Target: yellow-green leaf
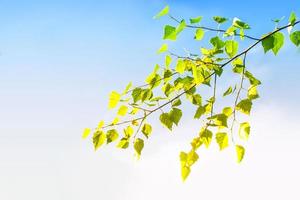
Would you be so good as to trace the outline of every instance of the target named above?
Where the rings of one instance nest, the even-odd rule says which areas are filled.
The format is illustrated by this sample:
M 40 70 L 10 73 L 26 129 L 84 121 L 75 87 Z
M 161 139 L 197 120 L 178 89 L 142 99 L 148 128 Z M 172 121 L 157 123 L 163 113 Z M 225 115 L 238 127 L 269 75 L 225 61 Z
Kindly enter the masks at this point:
M 166 6 L 158 13 L 152 18 L 157 19 L 168 14 L 169 12 L 169 6 L 168 5 Z
M 132 127 L 131 126 L 127 126 L 124 130 L 124 133 L 126 138 L 130 138 L 132 135 L 134 131 Z
M 167 40 L 176 40 L 177 32 L 176 33 L 176 28 L 172 26 L 168 25 L 167 24 L 164 28 L 164 34 L 163 39 L 165 40 L 169 39 Z
M 191 18 L 190 19 L 190 23 L 193 24 L 198 23 L 202 20 L 202 16 L 197 16 L 199 17 Z
M 147 139 L 149 137 L 152 131 L 152 126 L 149 124 L 145 123 L 142 128 L 142 132 L 146 137 Z
M 172 61 L 172 59 L 170 55 L 166 55 L 165 60 L 165 64 L 167 68 L 169 67 Z
M 107 106 L 111 109 L 116 107 L 119 102 L 121 98 L 121 95 L 115 91 L 114 91 L 112 92 L 111 93 L 109 99 L 109 106 Z
M 171 120 L 174 124 L 178 125 L 179 122 L 182 116 L 182 111 L 180 109 L 176 108 L 172 108 L 172 109 L 169 114 L 170 121 Z
M 245 100 L 241 100 L 236 106 L 236 109 L 240 111 L 245 114 L 249 115 L 252 107 L 252 101 L 249 99 L 243 99 Z
M 248 122 L 244 122 L 240 124 L 239 133 L 240 138 L 244 140 L 248 140 L 250 133 L 250 124 Z
M 225 107 L 222 112 L 224 114 L 228 117 L 233 113 L 233 111 L 231 107 Z
M 244 147 L 240 145 L 236 145 L 236 149 L 237 161 L 239 163 L 243 160 L 245 152 L 245 151 Z
M 98 127 L 96 128 L 101 129 L 104 125 L 104 121 L 102 120 L 98 123 Z
M 117 145 L 118 149 L 119 148 L 125 149 L 128 148 L 129 144 L 129 142 L 127 138 L 122 138 Z
M 224 95 L 224 97 L 231 94 L 233 90 L 231 86 L 224 92 L 223 97 Z
M 195 39 L 198 40 L 202 40 L 203 38 L 205 33 L 203 29 L 199 28 L 198 28 L 195 33 Z
M 118 113 L 118 115 L 123 116 L 125 116 L 127 114 L 128 108 L 127 106 L 123 105 L 119 108 Z
M 212 139 L 212 135 L 213 135 L 211 131 L 206 128 L 204 128 L 200 131 L 199 135 L 201 140 L 206 147 L 207 148 L 208 148 L 210 144 Z
M 119 135 L 116 129 L 110 129 L 112 130 L 108 130 L 107 133 L 106 137 L 107 139 L 107 144 L 111 143 L 112 142 L 113 142 L 118 139 Z
M 83 132 L 82 138 L 85 139 L 90 135 L 91 131 L 91 129 L 89 128 L 85 128 Z
M 96 150 L 105 143 L 106 139 L 106 134 L 102 131 L 96 131 L 93 136 L 93 142 L 95 151 Z
M 216 140 L 219 146 L 220 151 L 226 148 L 227 146 L 228 148 L 228 137 L 227 133 L 221 132 L 220 132 L 216 134 Z
M 183 74 L 185 70 L 185 66 L 186 68 L 184 61 L 182 59 L 178 59 L 177 64 L 175 69 L 176 71 L 177 72 L 181 74 Z
M 170 118 L 170 117 L 168 113 L 162 113 L 160 116 L 160 120 L 162 124 L 170 130 L 172 130 L 173 122 Z
M 182 167 L 181 168 L 181 176 L 183 181 L 185 181 L 188 176 L 189 176 L 190 172 L 190 167 L 184 166 Z
M 248 90 L 248 94 L 247 95 L 250 100 L 251 100 L 259 98 L 259 93 L 258 95 L 257 87 L 255 86 L 250 86 L 250 88 Z
M 162 45 L 157 52 L 158 53 L 162 53 L 167 51 L 168 49 L 168 44 L 164 43 L 166 44 L 162 44 Z
M 137 158 L 140 158 L 140 156 L 144 146 L 144 142 L 143 139 L 139 138 L 137 138 L 134 143 L 134 148 Z
M 237 54 L 238 50 L 238 43 L 236 41 L 232 40 L 229 40 L 225 42 L 225 51 L 230 58 L 234 57 Z

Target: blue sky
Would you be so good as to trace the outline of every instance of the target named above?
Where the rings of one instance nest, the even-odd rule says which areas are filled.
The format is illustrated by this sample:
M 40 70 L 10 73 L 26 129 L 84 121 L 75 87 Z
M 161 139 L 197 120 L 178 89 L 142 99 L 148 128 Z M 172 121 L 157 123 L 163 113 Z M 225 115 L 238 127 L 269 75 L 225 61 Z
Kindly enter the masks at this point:
M 107 116 L 107 99 L 109 91 L 122 88 L 131 80 L 138 85 L 156 63 L 162 62 L 162 57 L 155 53 L 162 43 L 162 29 L 164 24 L 171 22 L 167 19 L 153 20 L 152 16 L 167 4 L 171 6 L 171 13 L 175 16 L 193 17 L 199 15 L 204 16 L 203 23 L 210 25 L 209 19 L 216 15 L 241 18 L 249 23 L 253 29 L 250 33 L 258 37 L 274 28 L 271 19 L 287 16 L 294 10 L 300 17 L 300 1 L 204 1 L 116 0 L 80 1 L 53 0 L 35 1 L 6 1 L 0 0 L 0 109 L 0 199 L 14 200 L 19 199 L 72 199 L 77 200 L 92 198 L 103 192 L 103 199 L 110 200 L 120 199 L 119 194 L 112 194 L 116 185 L 123 195 L 123 199 L 151 199 L 170 195 L 174 199 L 182 197 L 187 193 L 192 197 L 194 190 L 200 185 L 208 191 L 202 194 L 206 197 L 218 198 L 218 194 L 211 194 L 211 187 L 215 187 L 234 200 L 225 181 L 215 182 L 216 178 L 233 179 L 232 185 L 240 189 L 239 196 L 248 191 L 236 182 L 240 182 L 249 188 L 261 178 L 261 183 L 254 187 L 252 194 L 245 198 L 257 198 L 259 193 L 266 198 L 273 191 L 273 199 L 287 197 L 292 200 L 297 195 L 295 186 L 300 177 L 298 170 L 300 163 L 296 158 L 300 139 L 297 128 L 300 96 L 298 90 L 300 83 L 299 51 L 287 40 L 282 52 L 276 57 L 270 54 L 265 56 L 260 47 L 249 55 L 249 64 L 263 83 L 261 90 L 262 98 L 256 102 L 252 128 L 258 134 L 250 141 L 248 158 L 241 167 L 233 164 L 234 156 L 229 153 L 223 157 L 215 152 L 201 152 L 210 156 L 195 167 L 195 171 L 188 183 L 182 185 L 179 178 L 178 163 L 178 152 L 186 147 L 192 135 L 185 136 L 181 133 L 195 131 L 198 127 L 186 117 L 187 126 L 176 129 L 173 137 L 158 125 L 157 130 L 162 134 L 153 138 L 145 149 L 145 157 L 138 163 L 132 161 L 132 153 L 123 154 L 112 148 L 108 148 L 100 152 L 94 153 L 90 142 L 80 139 L 82 129 L 87 126 L 93 127 L 100 119 Z M 188 36 L 182 36 L 176 44 L 169 45 L 180 52 L 185 47 L 196 51 L 201 44 L 188 45 Z M 278 186 L 270 180 L 274 177 L 279 181 Z M 263 191 L 259 188 L 268 184 L 272 185 Z M 146 198 L 147 188 L 153 188 Z M 264 159 L 265 155 L 269 157 L 268 163 Z M 115 175 L 109 176 L 107 170 Z M 135 193 L 131 188 L 138 188 Z M 158 167 L 155 163 L 162 163 Z M 271 186 L 277 190 L 272 191 Z

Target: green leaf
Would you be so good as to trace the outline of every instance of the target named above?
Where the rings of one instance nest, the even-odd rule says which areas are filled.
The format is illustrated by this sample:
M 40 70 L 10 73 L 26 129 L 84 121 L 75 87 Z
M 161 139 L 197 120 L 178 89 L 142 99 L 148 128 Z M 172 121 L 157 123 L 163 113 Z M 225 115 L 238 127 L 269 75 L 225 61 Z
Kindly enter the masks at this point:
M 224 97 L 231 94 L 233 91 L 232 87 L 230 86 L 224 93 L 223 95 Z
M 138 159 L 139 159 L 142 151 L 144 147 L 144 140 L 140 138 L 137 138 L 134 143 L 134 149 Z
M 253 100 L 259 98 L 259 95 L 257 90 L 257 86 L 250 86 L 250 88 L 248 90 L 248 94 L 247 95 L 250 100 Z
M 293 32 L 290 36 L 290 40 L 297 46 L 299 46 L 300 44 L 300 31 L 297 31 Z
M 250 26 L 246 23 L 237 18 L 234 18 L 233 21 L 233 26 L 234 26 L 241 29 L 250 29 Z
M 177 25 L 176 31 L 176 35 L 177 35 L 183 31 L 186 26 L 185 20 L 182 20 L 178 26 Z
M 170 55 L 166 55 L 165 59 L 165 63 L 166 67 L 169 67 L 172 61 L 172 59 Z
M 182 111 L 180 109 L 176 108 L 172 108 L 172 109 L 169 114 L 169 117 L 174 124 L 178 125 L 179 122 L 182 116 Z
M 261 82 L 257 79 L 248 71 L 245 72 L 245 77 L 249 79 L 250 83 L 252 86 L 256 86 L 261 84 Z
M 125 149 L 128 148 L 129 144 L 129 142 L 128 138 L 122 138 L 117 145 L 118 149 L 119 148 Z
M 107 139 L 107 144 L 111 143 L 112 142 L 113 142 L 118 139 L 119 136 L 117 130 L 115 129 L 110 129 L 112 130 L 108 130 L 107 133 L 106 137 Z
M 90 135 L 91 131 L 91 129 L 89 128 L 85 128 L 82 135 L 82 138 L 85 139 Z
M 263 42 L 261 43 L 264 49 L 265 54 L 266 53 L 274 47 L 274 38 L 271 34 L 271 36 L 269 36 L 261 41 Z
M 177 31 L 176 33 L 176 28 L 172 26 L 168 25 L 166 25 L 164 29 L 164 34 L 163 39 L 165 40 L 169 39 L 167 40 L 171 40 L 175 41 L 176 39 Z
M 128 108 L 127 106 L 123 105 L 119 108 L 118 113 L 118 115 L 123 116 L 125 116 L 127 114 Z
M 222 112 L 224 114 L 228 117 L 233 113 L 233 111 L 231 107 L 225 107 Z
M 199 157 L 197 153 L 193 150 L 191 150 L 187 155 L 187 161 L 186 165 L 189 166 L 190 166 L 194 165 L 195 161 L 196 163 Z
M 186 166 L 187 162 L 187 157 L 188 157 L 187 153 L 183 152 L 180 152 L 180 155 L 179 155 L 181 166 Z
M 243 160 L 245 152 L 245 151 L 244 147 L 240 145 L 236 145 L 236 149 L 237 161 L 239 163 Z
M 169 6 L 168 5 L 166 6 L 158 13 L 152 18 L 157 19 L 168 14 L 169 12 Z
M 95 151 L 96 150 L 103 145 L 106 140 L 106 134 L 102 131 L 96 131 L 93 136 L 93 142 Z
M 115 91 L 113 91 L 110 93 L 109 100 L 109 106 L 108 104 L 109 109 L 115 108 L 119 102 L 121 98 L 121 95 Z
M 227 127 L 227 120 L 228 118 L 225 114 L 221 113 L 223 114 L 218 114 L 208 118 L 209 120 L 213 120 L 214 124 L 215 125 L 220 127 L 218 128 L 222 128 Z
M 168 44 L 165 43 L 163 44 L 162 45 L 157 52 L 158 53 L 162 53 L 167 51 L 168 49 Z
M 152 131 L 152 126 L 149 124 L 145 123 L 142 128 L 142 132 L 145 136 L 147 139 L 149 137 Z
M 190 167 L 184 166 L 182 167 L 181 168 L 181 176 L 183 181 L 185 181 L 188 176 L 189 176 L 190 172 Z
M 220 49 L 224 47 L 225 46 L 225 42 L 224 42 L 217 36 L 212 38 L 211 37 L 210 42 L 216 49 Z
M 266 53 L 270 50 L 272 49 L 273 52 L 276 56 L 277 54 L 283 45 L 284 43 L 284 35 L 282 33 L 278 32 L 275 33 L 269 36 L 262 41 L 262 45 L 264 49 L 265 54 Z
M 277 33 L 273 34 L 274 41 L 274 45 L 272 49 L 273 52 L 276 56 L 277 54 L 283 45 L 284 43 L 284 35 L 280 32 L 275 32 Z
M 197 30 L 196 28 L 195 37 L 193 37 L 197 40 L 202 40 L 204 36 L 205 33 L 203 29 L 199 28 Z
M 193 24 L 198 23 L 202 20 L 202 16 L 199 16 L 195 18 L 190 18 L 190 23 Z
M 240 138 L 244 140 L 248 140 L 250 132 L 250 124 L 248 122 L 244 122 L 240 124 L 239 133 Z
M 214 16 L 213 19 L 214 21 L 220 24 L 221 24 L 227 21 L 229 19 L 222 17 L 218 16 Z
M 132 127 L 131 126 L 127 126 L 125 130 L 124 128 L 124 133 L 126 138 L 130 138 L 132 135 L 134 131 Z
M 196 111 L 195 116 L 194 114 L 194 119 L 198 119 L 204 114 L 205 114 L 206 111 L 204 107 L 203 106 L 199 106 Z
M 295 12 L 291 12 L 289 19 L 290 25 L 294 26 L 295 23 L 297 19 Z
M 213 135 L 211 131 L 206 128 L 203 128 L 200 132 L 199 134 L 201 142 L 207 147 L 205 148 L 208 148 L 210 144 L 212 139 L 212 135 Z
M 132 86 L 132 82 L 129 82 L 124 91 L 123 90 L 123 95 L 128 93 L 129 90 Z
M 190 143 L 193 149 L 193 150 L 197 150 L 203 143 L 201 139 L 199 138 L 201 137 L 197 137 L 193 139 L 191 143 Z
M 238 50 L 238 43 L 236 41 L 232 40 L 229 40 L 225 42 L 225 51 L 230 58 L 234 57 L 237 54 Z
M 183 74 L 185 70 L 186 67 L 184 61 L 180 59 L 178 59 L 177 64 L 175 69 L 176 71 L 177 72 L 181 74 Z
M 170 117 L 168 113 L 162 113 L 160 116 L 160 120 L 162 124 L 170 130 L 172 130 L 173 122 L 170 118 Z
M 192 65 L 192 72 L 194 79 L 195 83 L 198 84 L 203 83 L 204 79 L 205 80 L 203 75 L 202 72 L 203 70 L 201 68 L 197 68 L 197 67 L 196 65 Z
M 228 148 L 228 136 L 227 134 L 223 132 L 220 132 L 216 134 L 216 140 L 219 146 L 220 151 L 226 148 L 227 146 Z
M 236 106 L 236 109 L 240 111 L 245 114 L 249 115 L 252 107 L 252 101 L 249 99 L 243 99 L 245 100 L 241 100 Z
M 138 102 L 141 98 L 142 90 L 141 88 L 136 88 L 132 91 L 132 95 L 133 101 L 134 103 Z
M 176 107 L 181 105 L 181 100 L 179 98 L 173 101 L 172 102 L 172 107 Z

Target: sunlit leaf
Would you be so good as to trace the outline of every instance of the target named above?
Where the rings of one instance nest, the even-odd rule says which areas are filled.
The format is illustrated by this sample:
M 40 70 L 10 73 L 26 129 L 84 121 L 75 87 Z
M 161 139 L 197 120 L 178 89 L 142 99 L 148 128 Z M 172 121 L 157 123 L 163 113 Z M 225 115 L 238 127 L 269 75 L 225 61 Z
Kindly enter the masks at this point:
M 169 39 L 167 40 L 176 40 L 176 34 L 177 36 L 176 28 L 172 26 L 168 25 L 166 25 L 164 29 L 164 35 L 163 39 L 165 40 Z
M 191 18 L 190 19 L 190 23 L 193 24 L 198 23 L 202 20 L 202 16 L 197 16 L 199 17 Z
M 91 129 L 89 128 L 85 128 L 82 135 L 82 138 L 85 139 L 90 135 L 91 131 Z
M 245 114 L 249 115 L 252 107 L 252 101 L 249 99 L 243 99 L 245 100 L 241 100 L 236 106 L 236 109 L 244 113 Z
M 127 106 L 123 105 L 119 108 L 118 113 L 118 115 L 123 116 L 125 116 L 127 114 L 128 108 Z
M 142 128 L 142 133 L 146 136 L 144 137 L 148 138 L 152 132 L 152 126 L 149 124 L 145 123 Z
M 240 145 L 236 145 L 236 149 L 237 161 L 239 163 L 243 160 L 245 152 L 245 151 L 244 147 Z
M 228 137 L 227 133 L 221 132 L 220 132 L 216 134 L 216 140 L 219 146 L 219 149 L 222 150 L 226 148 L 227 146 L 228 148 Z
M 196 28 L 195 37 L 193 37 L 197 40 L 202 40 L 204 36 L 205 33 L 203 29 L 199 28 L 197 30 Z
M 213 18 L 215 22 L 219 23 L 220 24 L 225 22 L 229 19 L 222 17 L 218 16 L 214 16 Z
M 102 131 L 96 131 L 93 136 L 93 142 L 95 151 L 96 150 L 103 145 L 106 141 L 106 134 Z
M 166 127 L 170 130 L 172 130 L 173 122 L 170 117 L 168 113 L 162 113 L 160 116 L 160 122 Z
M 116 107 L 119 102 L 121 98 L 121 95 L 115 91 L 114 91 L 110 93 L 109 100 L 109 106 L 107 106 L 111 109 Z
M 157 52 L 158 53 L 162 53 L 167 51 L 168 49 L 168 44 L 165 43 L 163 44 L 162 45 Z
M 293 32 L 290 36 L 290 40 L 297 46 L 299 46 L 300 44 L 300 31 L 297 31 Z
M 229 40 L 225 42 L 225 51 L 230 58 L 234 57 L 237 54 L 238 50 L 238 43 L 236 41 L 232 40 Z
M 108 130 L 107 133 L 106 137 L 107 139 L 107 144 L 111 143 L 112 142 L 113 142 L 118 139 L 119 135 L 116 129 L 110 129 L 112 130 Z
M 166 6 L 158 13 L 152 18 L 157 19 L 168 14 L 169 12 L 169 6 L 168 5 Z
M 144 140 L 140 138 L 137 138 L 134 143 L 134 149 L 138 159 L 139 158 L 140 158 L 141 153 L 144 147 Z
M 171 120 L 174 124 L 178 125 L 179 122 L 182 116 L 182 111 L 180 109 L 176 108 L 172 108 L 172 109 L 169 114 L 169 116 Z
M 244 122 L 240 124 L 239 130 L 239 134 L 240 138 L 244 140 L 248 140 L 250 132 L 250 124 L 248 122 Z

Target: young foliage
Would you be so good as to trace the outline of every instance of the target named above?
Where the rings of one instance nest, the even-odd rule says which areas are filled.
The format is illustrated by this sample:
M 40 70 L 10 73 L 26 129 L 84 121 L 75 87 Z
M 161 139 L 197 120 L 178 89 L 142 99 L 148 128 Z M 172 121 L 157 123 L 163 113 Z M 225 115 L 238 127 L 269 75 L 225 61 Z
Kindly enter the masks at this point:
M 233 18 L 232 23 L 226 23 L 228 18 L 216 16 L 211 19 L 217 24 L 218 28 L 208 27 L 203 25 L 199 25 L 202 20 L 202 16 L 191 18 L 187 22 L 183 19 L 177 19 L 169 14 L 169 6 L 165 6 L 154 18 L 157 19 L 163 16 L 168 16 L 175 23 L 171 25 L 164 25 L 163 40 L 176 41 L 177 37 L 188 29 L 192 29 L 194 34 L 191 42 L 195 39 L 199 48 L 198 52 L 188 54 L 184 56 L 173 53 L 165 42 L 156 52 L 164 56 L 164 60 L 161 64 L 157 64 L 145 80 L 145 84 L 134 87 L 130 81 L 123 92 L 112 91 L 109 96 L 108 109 L 115 109 L 116 116 L 104 126 L 104 121 L 100 121 L 98 125 L 93 131 L 92 141 L 95 151 L 104 145 L 115 143 L 116 147 L 122 149 L 133 148 L 136 156 L 140 158 L 145 144 L 144 140 L 156 133 L 147 119 L 159 112 L 158 119 L 162 125 L 171 131 L 180 124 L 184 110 L 183 106 L 189 104 L 194 107 L 194 114 L 189 118 L 194 118 L 201 127 L 195 131 L 195 136 L 190 143 L 191 149 L 187 152 L 182 151 L 179 157 L 181 165 L 181 176 L 184 181 L 190 175 L 192 167 L 199 159 L 197 152 L 199 148 L 209 148 L 214 141 L 221 151 L 229 149 L 235 151 L 238 164 L 243 160 L 245 153 L 245 147 L 237 143 L 240 139 L 243 143 L 248 140 L 250 133 L 250 125 L 248 121 L 240 123 L 238 119 L 241 115 L 246 118 L 250 115 L 254 101 L 259 98 L 258 89 L 261 81 L 250 72 L 251 68 L 247 64 L 247 54 L 261 44 L 265 53 L 272 51 L 276 56 L 285 43 L 282 31 L 288 28 L 290 41 L 298 47 L 300 43 L 300 30 L 293 30 L 298 23 L 296 13 L 292 12 L 286 26 L 278 27 L 279 20 L 275 20 L 276 26 L 275 30 L 260 37 L 254 37 L 245 33 L 251 28 L 249 24 L 237 18 Z M 226 69 L 235 83 L 228 83 L 223 78 L 223 73 Z M 224 99 L 232 102 L 232 106 L 220 107 L 215 104 L 222 105 Z M 92 133 L 92 129 L 85 128 L 82 137 L 86 138 Z M 243 49 L 246 38 L 252 43 Z M 217 85 L 226 86 L 219 93 Z M 233 67 L 230 71 L 228 64 Z M 233 77 L 240 77 L 238 81 Z M 220 29 L 221 25 L 226 28 Z

